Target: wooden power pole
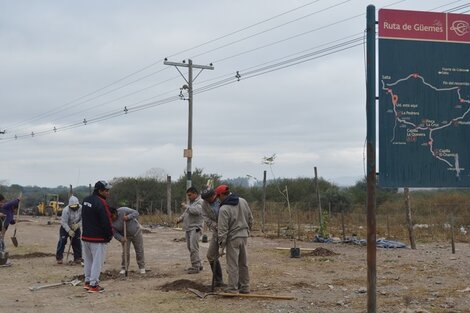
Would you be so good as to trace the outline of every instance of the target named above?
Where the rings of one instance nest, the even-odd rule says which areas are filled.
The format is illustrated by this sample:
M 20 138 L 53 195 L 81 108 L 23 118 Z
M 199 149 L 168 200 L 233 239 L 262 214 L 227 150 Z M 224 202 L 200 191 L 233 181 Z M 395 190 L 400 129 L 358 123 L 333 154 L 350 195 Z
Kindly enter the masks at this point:
M 187 182 L 186 189 L 190 188 L 192 185 L 192 154 L 193 156 L 192 148 L 193 108 L 193 82 L 199 75 L 202 70 L 206 69 L 213 70 L 214 68 L 211 63 L 209 66 L 205 65 L 198 65 L 194 64 L 190 58 L 187 64 L 184 60 L 182 63 L 170 62 L 165 57 L 164 64 L 165 65 L 175 66 L 178 71 L 184 79 L 188 85 L 182 85 L 181 92 L 183 89 L 188 91 L 188 112 L 189 110 L 188 119 L 188 144 L 187 149 L 184 150 L 184 155 L 187 159 Z M 179 69 L 179 67 L 188 67 L 188 79 L 186 79 Z M 193 80 L 193 69 L 200 69 L 200 71 Z

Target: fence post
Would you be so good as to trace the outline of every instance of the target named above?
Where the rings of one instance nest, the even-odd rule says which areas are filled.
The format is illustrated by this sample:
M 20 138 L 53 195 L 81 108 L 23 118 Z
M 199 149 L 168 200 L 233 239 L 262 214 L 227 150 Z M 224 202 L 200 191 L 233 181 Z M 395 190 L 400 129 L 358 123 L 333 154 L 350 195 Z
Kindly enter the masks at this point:
M 262 203 L 262 232 L 265 233 L 266 214 L 266 176 L 267 172 L 268 171 L 264 170 L 263 175 L 263 184 Z
M 408 228 L 409 238 L 411 246 L 411 249 L 416 249 L 416 245 L 414 235 L 412 220 L 411 213 L 410 199 L 409 188 L 405 186 L 404 191 L 405 197 L 406 215 L 406 219 Z
M 451 234 L 451 238 L 452 254 L 455 254 L 455 226 L 454 228 L 455 220 L 454 209 L 452 206 L 450 214 L 450 220 Z
M 171 176 L 167 175 L 167 214 L 171 221 L 172 214 L 171 203 Z

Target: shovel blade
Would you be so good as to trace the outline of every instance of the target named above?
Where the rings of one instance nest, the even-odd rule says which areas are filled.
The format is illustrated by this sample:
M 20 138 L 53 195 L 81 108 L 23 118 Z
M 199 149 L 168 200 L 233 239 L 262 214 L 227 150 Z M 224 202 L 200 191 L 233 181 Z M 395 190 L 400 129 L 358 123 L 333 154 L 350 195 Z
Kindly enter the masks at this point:
M 16 237 L 11 237 L 12 242 L 15 247 L 18 247 L 18 241 Z
M 187 288 L 189 291 L 195 294 L 200 298 L 205 298 L 206 294 L 205 293 L 195 289 L 191 288 Z
M 70 283 L 72 286 L 76 286 L 80 284 L 82 282 L 78 279 L 75 279 L 70 282 Z

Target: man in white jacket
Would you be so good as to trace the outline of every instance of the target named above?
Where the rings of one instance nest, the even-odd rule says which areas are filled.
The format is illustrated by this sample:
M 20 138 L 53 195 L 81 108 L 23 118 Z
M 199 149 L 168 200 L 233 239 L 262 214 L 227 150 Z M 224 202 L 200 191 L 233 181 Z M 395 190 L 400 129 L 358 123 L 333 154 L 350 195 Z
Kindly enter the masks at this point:
M 79 264 L 82 260 L 82 253 L 80 235 L 81 237 L 81 222 L 82 208 L 77 197 L 71 196 L 69 200 L 69 204 L 64 209 L 62 212 L 61 221 L 61 226 L 59 232 L 59 240 L 57 246 L 56 255 L 56 259 L 58 264 L 62 264 L 64 251 L 69 237 L 70 237 L 74 258 L 74 263 Z

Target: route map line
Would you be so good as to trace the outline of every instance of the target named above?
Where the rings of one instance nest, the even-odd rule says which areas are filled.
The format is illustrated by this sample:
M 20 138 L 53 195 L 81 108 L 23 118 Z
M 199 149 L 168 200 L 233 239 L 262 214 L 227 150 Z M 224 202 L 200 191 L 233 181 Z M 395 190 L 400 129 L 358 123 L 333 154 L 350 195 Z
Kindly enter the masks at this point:
M 395 117 L 395 124 L 393 128 L 393 135 L 390 142 L 395 142 L 395 131 L 398 124 L 404 124 L 412 127 L 412 130 L 420 130 L 425 132 L 429 131 L 428 140 L 427 144 L 428 144 L 430 152 L 433 157 L 443 162 L 456 171 L 456 175 L 459 179 L 461 170 L 459 163 L 459 157 L 458 153 L 454 153 L 454 165 L 437 153 L 433 148 L 434 141 L 432 132 L 441 130 L 450 126 L 464 119 L 470 111 L 470 101 L 462 98 L 459 86 L 446 88 L 437 88 L 429 83 L 420 75 L 416 73 L 413 73 L 403 78 L 401 78 L 392 83 L 387 83 L 383 80 L 381 80 L 383 90 L 390 95 L 391 100 Z M 425 126 L 421 126 L 401 118 L 401 112 L 397 109 L 398 99 L 398 95 L 394 93 L 392 87 L 397 85 L 400 83 L 405 82 L 410 79 L 420 79 L 423 84 L 428 87 L 433 89 L 438 92 L 456 90 L 458 97 L 459 104 L 467 103 L 469 106 L 465 112 L 462 115 L 452 119 L 445 124 L 438 126 L 431 124 Z M 423 119 L 423 121 L 427 121 L 427 119 Z

